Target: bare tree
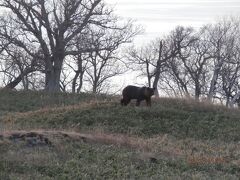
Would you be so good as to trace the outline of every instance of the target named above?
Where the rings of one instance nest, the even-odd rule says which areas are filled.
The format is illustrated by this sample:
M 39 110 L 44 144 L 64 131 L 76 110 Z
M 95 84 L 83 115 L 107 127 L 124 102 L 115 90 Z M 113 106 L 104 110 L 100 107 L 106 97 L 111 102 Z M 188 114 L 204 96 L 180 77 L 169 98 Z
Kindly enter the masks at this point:
M 167 64 L 168 71 L 166 71 L 164 75 L 165 81 L 170 88 L 171 86 L 171 89 L 178 89 L 178 94 L 182 97 L 190 97 L 190 93 L 189 86 L 190 82 L 189 75 L 184 67 L 184 66 L 180 60 L 178 60 L 180 59 L 175 57 L 171 59 L 170 59 L 168 63 Z
M 95 32 L 97 31 L 95 31 L 91 33 L 96 33 L 97 35 L 91 37 L 93 37 L 91 41 L 92 47 L 93 45 L 96 50 L 97 51 L 89 53 L 88 63 L 88 67 L 86 69 L 87 76 L 86 77 L 87 82 L 91 85 L 93 93 L 97 93 L 102 92 L 105 83 L 111 78 L 121 74 L 126 71 L 120 66 L 116 52 L 117 48 L 123 43 L 127 41 L 132 34 L 126 33 L 122 34 L 122 33 L 119 34 L 115 31 L 111 31 L 102 30 Z
M 126 61 L 126 66 L 136 72 L 140 72 L 139 76 L 148 78 L 147 79 L 147 83 L 149 87 L 152 87 L 152 80 L 154 76 L 154 68 L 156 63 L 157 55 L 156 51 L 155 42 L 151 42 L 143 47 L 137 48 L 133 46 L 128 48 L 126 51 L 125 57 Z
M 86 77 L 87 80 L 90 84 L 92 88 L 92 92 L 95 93 L 99 93 L 103 91 L 104 83 L 108 81 L 107 80 L 111 78 L 121 74 L 126 71 L 124 71 L 122 70 L 121 65 L 117 65 L 117 60 L 115 57 L 111 57 L 110 58 L 111 54 L 110 52 L 104 53 L 106 52 L 98 52 L 94 53 L 91 53 L 89 61 L 89 68 L 86 69 L 87 76 Z
M 132 69 L 135 71 L 139 71 L 142 73 L 139 75 L 147 77 L 149 87 L 154 86 L 152 87 L 157 87 L 159 82 L 160 76 L 163 71 L 165 71 L 166 63 L 172 58 L 176 56 L 179 52 L 179 50 L 177 46 L 177 43 L 170 40 L 169 37 L 165 37 L 162 39 L 158 39 L 155 41 L 153 41 L 145 46 L 140 48 L 140 50 L 139 50 L 135 48 L 130 49 L 127 53 L 128 64 L 131 63 L 132 65 Z M 157 88 L 156 88 L 155 92 L 155 96 L 159 97 L 159 94 Z
M 184 41 L 184 45 L 181 45 L 180 49 L 179 58 L 182 62 L 183 63 L 183 67 L 188 75 L 189 83 L 188 85 L 191 90 L 192 88 L 194 92 L 191 92 L 193 93 L 196 100 L 199 100 L 200 96 L 204 94 L 204 90 L 207 85 L 207 74 L 209 70 L 208 67 L 209 61 L 212 57 L 207 53 L 209 48 L 209 46 L 202 41 L 201 37 L 201 33 L 197 34 L 193 32 L 193 29 L 187 29 L 185 33 L 183 38 L 185 39 Z
M 68 79 L 70 79 L 71 72 L 68 71 L 68 67 L 63 67 L 62 69 L 60 81 L 60 88 L 62 92 L 68 92 L 69 90 L 68 91 L 68 87 L 72 82 L 73 81 Z
M 80 0 L 21 0 L 0 0 L 0 7 L 10 10 L 9 16 L 2 17 L 2 23 L 5 23 L 7 29 L 0 29 L 0 34 L 1 38 L 7 40 L 26 51 L 31 56 L 35 57 L 35 49 L 41 49 L 44 55 L 45 75 L 45 89 L 48 91 L 60 91 L 60 75 L 65 57 L 69 55 L 76 55 L 85 52 L 91 52 L 95 50 L 91 46 L 83 47 L 80 53 L 78 49 L 74 49 L 72 44 L 75 38 L 80 34 L 87 33 L 86 29 L 90 28 L 99 28 L 97 27 L 115 29 L 119 31 L 133 31 L 132 26 L 132 22 L 130 21 L 123 25 L 117 25 L 117 18 L 112 15 L 112 10 L 107 8 L 106 7 L 102 0 L 88 0 L 84 1 Z
M 240 68 L 240 62 L 237 62 L 233 64 L 232 63 L 226 64 L 225 63 L 221 71 L 220 76 L 221 74 L 222 90 L 223 94 L 222 95 L 225 99 L 226 97 L 226 106 L 229 106 L 230 101 L 233 99 L 234 95 L 235 94 L 236 94 L 239 88 L 239 83 L 238 79 L 240 78 L 240 72 L 239 74 Z
M 5 84 L 5 88 L 12 89 L 16 87 L 20 82 L 22 82 L 22 86 L 25 90 L 29 89 L 30 81 L 29 77 L 33 72 L 40 71 L 41 69 L 41 60 L 36 58 L 34 58 L 34 59 L 30 56 L 24 51 L 22 51 L 17 47 L 13 45 L 8 45 L 8 47 L 5 47 L 3 52 L 2 52 L 0 56 L 1 66 L 1 73 L 4 73 L 8 80 L 7 84 Z
M 168 37 L 169 46 L 168 44 L 169 49 L 168 53 L 164 56 L 162 56 L 166 58 L 162 59 L 166 62 L 167 71 L 163 74 L 162 79 L 163 83 L 162 85 L 165 89 L 166 87 L 165 86 L 173 90 L 173 89 L 178 89 L 178 93 L 174 90 L 174 94 L 178 96 L 190 96 L 189 86 L 191 83 L 191 78 L 188 71 L 189 69 L 187 61 L 192 61 L 188 58 L 190 58 L 191 50 L 191 45 L 196 41 L 196 37 L 193 34 L 193 28 L 189 27 L 187 28 L 180 26 L 178 26 L 172 31 Z
M 228 61 L 230 57 L 230 55 L 227 49 L 231 48 L 228 46 L 232 43 L 228 43 L 230 42 L 234 35 L 233 32 L 234 26 L 232 22 L 232 21 L 223 20 L 213 25 L 207 25 L 202 28 L 202 32 L 203 30 L 205 34 L 204 36 L 206 37 L 204 41 L 207 44 L 209 44 L 209 55 L 212 56 L 212 62 L 211 62 L 209 67 L 213 66 L 211 67 L 213 68 L 212 72 L 212 76 L 207 96 L 209 101 L 212 101 L 216 93 L 218 82 L 220 77 L 219 76 L 221 72 L 222 66 L 223 68 L 224 63 Z
M 83 54 L 79 54 L 79 55 L 73 57 L 74 61 L 74 62 L 77 66 L 76 69 L 72 66 L 69 64 L 68 66 L 73 70 L 75 74 L 72 81 L 72 92 L 75 93 L 75 92 L 79 93 L 81 91 L 83 84 L 84 79 L 83 79 L 88 66 L 87 67 L 88 63 L 87 59 L 89 58 L 88 55 Z
M 167 36 L 165 40 L 161 40 L 159 43 L 159 47 L 157 51 L 158 52 L 158 56 L 155 68 L 154 75 L 153 87 L 157 87 L 158 84 L 160 79 L 161 75 L 162 72 L 167 71 L 167 67 L 172 66 L 173 68 L 172 70 L 177 68 L 174 63 L 174 60 L 180 55 L 181 51 L 181 49 L 186 47 L 189 45 L 187 44 L 183 44 L 185 43 L 187 34 L 192 31 L 192 28 L 185 28 L 181 26 L 178 26 L 171 32 L 169 36 Z M 159 96 L 158 92 L 156 89 L 155 94 L 157 96 Z M 173 74 L 177 75 L 177 72 L 173 72 Z M 182 81 L 179 82 L 181 83 L 177 85 L 183 84 Z M 177 76 L 179 80 L 180 76 Z M 187 90 L 186 93 L 188 94 Z M 188 42 L 189 43 L 192 41 Z
M 183 28 L 178 31 L 177 32 L 173 39 L 182 39 L 178 44 L 179 50 L 179 54 L 171 60 L 168 64 L 169 71 L 165 73 L 165 82 L 172 90 L 175 84 L 177 90 L 183 93 L 174 93 L 177 94 L 185 94 L 188 96 L 194 96 L 198 101 L 201 96 L 207 95 L 209 101 L 212 101 L 215 97 L 222 101 L 223 98 L 221 94 L 224 90 L 224 95 L 227 99 L 227 104 L 233 93 L 234 89 L 236 89 L 236 82 L 238 78 L 238 61 L 236 48 L 237 46 L 236 35 L 239 30 L 239 25 L 231 20 L 224 20 L 215 24 L 204 26 L 199 32 L 194 34 L 191 29 Z
M 240 33 L 240 21 L 236 19 L 230 19 L 232 26 L 231 31 L 233 32 L 228 36 L 228 40 L 225 42 L 226 46 L 225 52 L 226 50 L 227 57 L 223 65 L 222 69 L 220 73 L 221 79 L 222 84 L 220 93 L 223 92 L 222 95 L 226 100 L 226 106 L 231 106 L 236 102 L 240 85 L 239 83 L 240 73 L 240 37 L 239 39 Z

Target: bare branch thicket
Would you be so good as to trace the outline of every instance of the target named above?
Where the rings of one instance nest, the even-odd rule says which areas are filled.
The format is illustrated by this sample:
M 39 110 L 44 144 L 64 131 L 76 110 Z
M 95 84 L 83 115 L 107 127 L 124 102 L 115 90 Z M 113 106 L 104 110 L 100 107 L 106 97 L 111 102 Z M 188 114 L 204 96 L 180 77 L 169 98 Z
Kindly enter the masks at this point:
M 48 91 L 60 91 L 60 80 L 64 59 L 65 61 L 66 56 L 73 55 L 77 55 L 84 52 L 90 52 L 97 51 L 90 45 L 85 46 L 80 50 L 73 48 L 75 39 L 80 35 L 89 32 L 88 28 L 95 29 L 101 28 L 106 29 L 112 29 L 125 32 L 128 31 L 134 34 L 135 32 L 130 20 L 128 23 L 120 25 L 118 22 L 118 18 L 112 15 L 112 10 L 106 7 L 102 0 L 88 0 L 84 1 L 80 0 L 34 0 L 30 1 L 26 0 L 0 0 L 0 6 L 10 12 L 8 16 L 1 17 L 1 23 L 5 22 L 5 28 L 0 29 L 0 37 L 5 40 L 13 44 L 26 52 L 30 56 L 35 57 L 36 51 L 40 49 L 43 54 L 44 69 L 43 73 L 45 74 L 45 89 Z
M 222 69 L 220 73 L 221 85 L 221 91 L 219 92 L 226 100 L 226 106 L 233 106 L 233 104 L 239 101 L 238 93 L 240 84 L 239 80 L 240 76 L 240 26 L 239 24 L 240 22 L 235 19 L 231 19 L 231 29 L 228 35 L 227 42 L 226 40 L 225 45 L 226 59 L 223 65 Z
M 12 89 L 19 85 L 20 83 L 22 84 L 18 87 L 25 89 L 25 90 L 29 89 L 30 85 L 30 78 L 34 72 L 39 71 L 41 71 L 41 63 L 42 65 L 41 59 L 37 59 L 37 54 L 35 58 L 34 58 L 30 56 L 24 51 L 22 51 L 18 48 L 12 44 L 9 44 L 0 55 L 1 67 L 1 73 L 3 73 L 5 77 L 5 82 L 6 80 L 8 81 L 4 83 L 5 88 Z
M 167 36 L 161 39 L 154 41 L 139 49 L 133 47 L 127 52 L 127 56 L 128 62 L 132 63 L 133 68 L 132 69 L 136 71 L 140 71 L 142 76 L 147 77 L 148 83 L 149 86 L 158 87 L 161 89 L 169 89 L 167 88 L 173 89 L 173 86 L 170 81 L 174 82 L 176 79 L 175 85 L 179 86 L 178 88 L 184 90 L 184 94 L 189 94 L 187 87 L 186 81 L 185 83 L 183 78 L 189 79 L 183 75 L 187 72 L 183 72 L 181 66 L 183 66 L 179 61 L 180 52 L 181 54 L 188 47 L 186 36 L 187 38 L 187 33 L 191 33 L 192 29 L 190 28 L 184 28 L 179 26 Z M 154 95 L 159 96 L 157 89 Z M 191 39 L 188 43 L 192 43 L 193 39 Z M 171 81 L 168 76 L 172 77 Z M 168 79 L 162 79 L 166 77 Z M 172 71 L 170 73 L 169 69 Z M 169 86 L 168 88 L 165 86 Z
M 149 87 L 154 86 L 152 87 L 157 87 L 161 75 L 165 70 L 166 72 L 166 64 L 171 58 L 176 56 L 178 53 L 177 45 L 169 40 L 167 36 L 162 39 L 157 39 L 157 40 L 150 43 L 141 48 L 137 49 L 138 48 L 133 47 L 127 51 L 126 56 L 127 61 L 130 66 L 135 71 L 140 71 L 140 76 L 144 76 L 147 78 L 148 85 Z M 155 96 L 159 96 L 158 91 L 156 88 Z
M 229 60 L 231 59 L 232 53 L 229 53 L 228 51 L 230 47 L 229 41 L 231 41 L 233 31 L 233 22 L 231 21 L 227 21 L 223 20 L 215 24 L 203 26 L 202 30 L 205 35 L 205 38 L 204 43 L 209 44 L 208 55 L 212 57 L 210 62 L 209 65 L 211 79 L 210 80 L 208 90 L 207 97 L 210 102 L 213 101 L 213 97 L 220 91 L 221 91 L 221 88 L 219 84 L 221 80 L 220 77 L 221 72 L 224 65 L 224 64 L 228 64 Z
M 180 52 L 176 59 L 180 61 L 181 66 L 179 65 L 184 71 L 187 77 L 184 79 L 188 79 L 188 85 L 186 86 L 184 82 L 184 80 L 178 82 L 184 86 L 185 92 L 191 93 L 190 94 L 197 100 L 199 100 L 200 96 L 204 96 L 206 90 L 207 82 L 208 84 L 207 74 L 209 69 L 208 68 L 209 62 L 212 57 L 212 56 L 207 53 L 209 48 L 208 44 L 203 43 L 201 33 L 193 32 L 195 31 L 191 28 L 186 28 L 185 30 L 181 32 L 182 34 L 181 36 L 183 40 L 182 44 L 180 46 Z M 180 77 L 178 74 L 176 79 L 180 79 L 178 77 Z M 186 89 L 188 88 L 189 90 Z
M 117 53 L 118 47 L 127 42 L 135 35 L 130 32 L 126 32 L 115 30 L 107 30 L 101 29 L 98 31 L 91 31 L 97 35 L 92 36 L 91 43 L 97 51 L 87 54 L 90 56 L 87 59 L 88 64 L 86 70 L 86 74 L 85 78 L 87 82 L 91 85 L 93 93 L 99 93 L 104 91 L 104 87 L 108 87 L 110 85 L 106 85 L 109 83 L 110 79 L 116 76 L 123 74 L 127 70 L 123 66 L 119 58 Z
M 238 66 L 235 62 L 232 66 L 233 59 L 236 54 L 236 40 L 239 24 L 236 26 L 232 20 L 225 21 L 221 21 L 215 24 L 207 25 L 202 28 L 198 33 L 191 35 L 191 32 L 183 34 L 182 33 L 182 37 L 185 37 L 185 45 L 180 45 L 180 52 L 176 59 L 181 61 L 175 65 L 172 65 L 170 69 L 172 70 L 176 69 L 178 73 L 174 73 L 175 77 L 179 82 L 176 84 L 181 84 L 183 90 L 193 96 L 199 101 L 200 96 L 205 97 L 205 94 L 210 102 L 218 98 L 221 102 L 226 96 L 227 101 L 229 101 L 227 95 L 222 94 L 222 89 L 228 90 L 233 88 L 234 81 L 235 83 L 238 76 L 233 76 L 231 80 L 229 76 L 233 70 L 236 75 L 238 71 Z M 225 68 L 229 73 L 223 73 L 224 67 L 228 67 L 228 70 Z M 226 80 L 229 86 L 226 89 Z M 234 65 L 235 69 L 232 69 Z M 221 79 L 221 74 L 223 75 Z
M 187 97 L 191 96 L 191 89 L 190 85 L 192 80 L 190 74 L 187 72 L 191 69 L 188 65 L 187 61 L 189 61 L 191 49 L 191 45 L 198 39 L 193 35 L 193 29 L 190 27 L 184 28 L 186 27 L 178 26 L 172 31 L 168 37 L 169 46 L 170 52 L 166 59 L 167 59 L 166 64 L 166 68 L 167 70 L 162 74 L 161 78 L 162 86 L 166 88 L 167 87 L 170 89 L 177 89 L 173 91 L 179 90 L 178 91 L 178 93 L 174 92 L 175 95 L 180 96 Z
M 152 42 L 140 48 L 133 47 L 135 46 L 128 47 L 124 58 L 126 59 L 126 66 L 130 69 L 134 71 L 139 72 L 139 76 L 148 78 L 147 79 L 147 84 L 150 88 L 152 85 L 152 79 L 154 76 L 154 68 L 156 63 L 157 55 L 155 48 L 154 42 Z
M 135 48 L 130 49 L 127 55 L 128 61 L 134 64 L 132 70 L 145 72 L 141 74 L 148 78 L 148 84 L 151 85 L 153 80 L 153 86 L 156 86 L 154 82 L 158 82 L 159 88 L 161 90 L 166 94 L 171 94 L 178 97 L 193 97 L 198 100 L 207 98 L 209 102 L 217 101 L 228 105 L 233 103 L 240 102 L 239 83 L 240 70 L 239 72 L 240 42 L 239 38 L 240 30 L 239 19 L 235 18 L 225 18 L 213 24 L 204 25 L 200 30 L 196 31 L 190 27 L 177 27 L 167 36 L 160 41 L 158 41 L 158 45 L 148 44 L 139 49 Z M 153 47 L 158 50 L 153 52 Z M 152 71 L 148 70 L 150 66 L 153 70 Z M 162 70 L 157 73 L 158 69 Z

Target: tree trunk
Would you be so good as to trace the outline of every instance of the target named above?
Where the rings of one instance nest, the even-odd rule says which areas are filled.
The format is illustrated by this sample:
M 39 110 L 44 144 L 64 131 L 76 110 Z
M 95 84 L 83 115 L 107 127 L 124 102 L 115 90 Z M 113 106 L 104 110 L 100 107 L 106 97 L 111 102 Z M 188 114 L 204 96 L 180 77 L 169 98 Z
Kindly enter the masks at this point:
M 76 88 L 77 78 L 79 77 L 80 71 L 75 71 L 75 75 L 72 82 L 72 93 L 75 93 L 76 92 Z
M 83 81 L 83 75 L 82 71 L 78 71 L 74 72 L 76 73 L 73 79 L 72 86 L 72 93 L 77 93 L 75 92 L 79 93 L 82 87 Z M 77 79 L 79 78 L 79 84 L 76 90 Z
M 59 92 L 60 90 L 60 75 L 61 71 L 59 70 L 55 70 L 55 69 L 53 70 L 46 75 L 47 78 L 46 79 L 47 83 L 46 84 L 45 90 L 48 92 Z
M 73 79 L 72 86 L 72 92 L 75 93 L 75 92 L 79 93 L 82 87 L 83 81 L 83 75 L 85 71 L 83 67 L 83 63 L 82 65 L 83 61 L 81 55 L 82 54 L 78 55 L 78 60 L 77 58 L 78 64 L 78 68 L 76 72 L 75 70 L 75 75 Z M 77 89 L 76 88 L 77 80 L 79 77 L 79 85 Z
M 26 75 L 22 77 L 22 82 L 24 90 L 29 90 L 29 81 L 27 75 Z
M 146 66 L 147 75 L 148 83 L 148 87 L 151 87 L 151 74 L 149 68 L 149 64 L 147 60 L 146 62 L 146 64 L 147 68 Z
M 162 50 L 163 44 L 161 40 L 160 42 L 159 51 L 157 64 L 156 68 L 155 79 L 154 77 L 153 87 L 155 88 L 155 92 L 154 92 L 156 97 L 159 97 L 159 93 L 157 89 L 157 87 L 160 77 L 161 69 L 162 61 L 161 63 L 162 54 Z
M 213 78 L 212 78 L 210 86 L 209 91 L 207 98 L 208 98 L 209 102 L 212 102 L 214 94 L 215 94 L 216 86 L 218 78 L 220 71 L 221 68 L 223 63 L 219 64 L 221 65 L 218 65 L 214 71 Z
M 230 100 L 229 97 L 227 97 L 226 102 L 226 107 L 229 107 Z
M 213 75 L 210 86 L 209 91 L 207 98 L 209 102 L 213 102 L 212 101 L 215 91 L 217 82 L 220 71 L 224 62 L 222 58 L 221 59 L 220 51 L 220 47 L 219 43 L 218 43 L 216 61 L 217 59 L 217 63 L 214 70 Z
M 155 88 L 155 92 L 154 93 L 156 97 L 159 97 L 159 93 L 157 89 L 157 87 L 160 77 L 160 67 L 156 69 L 156 74 L 154 79 L 153 86 Z
M 9 89 L 13 89 L 14 88 L 23 80 L 24 76 L 28 75 L 28 74 L 33 72 L 36 70 L 32 68 L 26 68 L 22 73 L 11 82 L 4 87 L 4 88 Z
M 215 70 L 213 76 L 213 78 L 212 78 L 209 90 L 208 96 L 207 97 L 209 102 L 213 102 L 212 101 L 214 95 L 217 82 L 218 76 L 219 71 L 217 70 Z
M 200 97 L 201 91 L 200 85 L 198 81 L 200 79 L 197 79 L 196 83 L 195 81 L 195 100 L 198 101 L 199 101 Z
M 93 94 L 97 94 L 97 89 L 96 85 L 93 85 L 93 91 L 92 89 Z
M 83 73 L 81 73 L 80 76 L 80 81 L 79 85 L 77 89 L 77 93 L 80 93 L 81 88 L 82 90 L 83 80 Z
M 237 102 L 240 97 L 240 92 L 238 92 L 229 103 L 229 107 L 233 107 L 236 102 Z
M 48 63 L 48 65 L 45 77 L 45 90 L 48 92 L 60 92 L 60 78 L 63 61 L 63 58 L 58 58 L 52 61 L 54 62 L 54 63 L 50 65 Z

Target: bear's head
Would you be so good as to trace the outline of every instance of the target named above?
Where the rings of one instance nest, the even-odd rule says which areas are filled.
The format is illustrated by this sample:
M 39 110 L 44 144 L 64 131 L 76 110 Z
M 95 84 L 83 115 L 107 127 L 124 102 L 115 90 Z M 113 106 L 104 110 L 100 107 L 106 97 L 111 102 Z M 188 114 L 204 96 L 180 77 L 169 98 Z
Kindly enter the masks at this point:
M 156 88 L 154 87 L 155 88 L 146 87 L 145 90 L 145 96 L 150 97 L 155 94 L 154 93 L 154 92 Z

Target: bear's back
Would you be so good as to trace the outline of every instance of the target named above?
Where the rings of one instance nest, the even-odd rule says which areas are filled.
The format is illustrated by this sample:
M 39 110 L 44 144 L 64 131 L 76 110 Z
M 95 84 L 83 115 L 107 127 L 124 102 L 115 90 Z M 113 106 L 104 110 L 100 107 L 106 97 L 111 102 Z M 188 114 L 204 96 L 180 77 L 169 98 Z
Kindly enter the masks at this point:
M 125 97 L 133 99 L 137 99 L 139 96 L 139 94 L 141 90 L 141 88 L 136 86 L 130 85 L 126 87 L 123 89 L 122 95 Z

